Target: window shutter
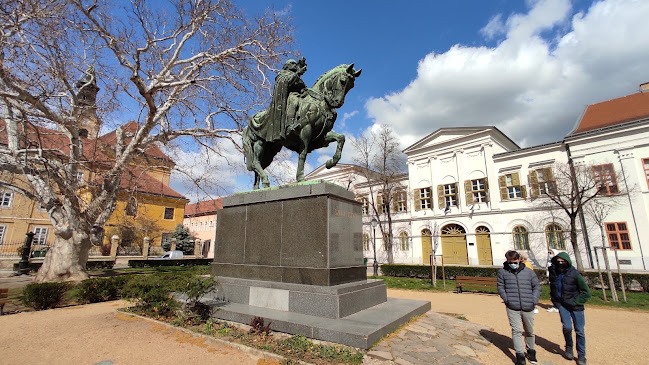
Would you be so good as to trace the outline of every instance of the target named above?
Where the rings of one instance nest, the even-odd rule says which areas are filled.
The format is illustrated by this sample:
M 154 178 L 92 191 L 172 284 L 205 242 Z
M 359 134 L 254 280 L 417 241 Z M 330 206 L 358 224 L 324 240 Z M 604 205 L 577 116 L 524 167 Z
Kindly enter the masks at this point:
M 546 181 L 554 181 L 553 172 L 552 173 L 552 168 L 548 167 L 547 168 L 543 168 L 543 173 L 545 177 Z
M 473 198 L 472 185 L 471 180 L 465 180 L 464 183 L 465 196 L 466 204 L 467 205 L 473 204 L 474 199 Z
M 459 194 L 459 183 L 456 182 L 455 185 L 455 196 L 456 204 L 459 208 L 460 205 Z
M 521 192 L 521 196 L 523 199 L 527 198 L 526 186 L 522 185 L 520 186 Z
M 536 198 L 540 196 L 540 187 L 538 182 L 538 178 L 537 171 L 535 170 L 528 175 L 528 180 L 530 181 L 531 191 L 531 196 L 533 199 Z
M 438 208 L 441 209 L 445 208 L 444 190 L 444 186 L 443 185 L 439 185 L 437 186 L 438 204 Z
M 420 189 L 415 189 L 413 190 L 414 198 L 414 207 L 415 211 L 417 211 L 421 210 L 421 196 Z
M 503 176 L 499 176 L 498 180 L 499 182 L 500 194 L 501 200 L 508 200 L 509 198 L 506 183 L 506 179 L 505 175 L 501 175 Z
M 548 183 L 548 185 L 549 193 L 555 195 L 557 194 L 557 187 L 556 182 L 552 181 Z
M 485 202 L 489 202 L 489 191 L 488 178 L 486 177 L 484 178 L 485 194 Z
M 513 173 L 511 174 L 512 178 L 512 182 L 513 186 L 519 186 L 521 185 L 520 180 L 519 173 Z

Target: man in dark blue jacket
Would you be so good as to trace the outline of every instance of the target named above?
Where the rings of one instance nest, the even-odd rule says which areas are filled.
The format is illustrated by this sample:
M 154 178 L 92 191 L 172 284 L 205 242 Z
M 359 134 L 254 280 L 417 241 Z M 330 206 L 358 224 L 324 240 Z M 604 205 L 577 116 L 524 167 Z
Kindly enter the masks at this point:
M 497 284 L 498 291 L 505 304 L 508 318 L 512 331 L 512 338 L 516 355 L 516 365 L 526 365 L 525 349 L 527 351 L 527 357 L 532 365 L 537 363 L 535 346 L 534 323 L 534 309 L 540 298 L 541 292 L 541 285 L 534 271 L 522 264 L 520 254 L 516 251 L 510 250 L 505 255 L 506 261 L 503 268 L 498 271 Z M 523 346 L 522 335 L 523 328 L 525 332 L 525 346 Z
M 554 307 L 558 308 L 562 324 L 566 347 L 564 357 L 570 360 L 574 359 L 572 332 L 573 323 L 574 324 L 578 357 L 577 362 L 578 365 L 586 365 L 585 336 L 584 330 L 585 324 L 584 305 L 591 297 L 590 289 L 582 276 L 573 266 L 569 255 L 565 252 L 562 252 L 551 259 L 552 265 L 549 269 L 549 276 L 551 293 L 551 297 Z

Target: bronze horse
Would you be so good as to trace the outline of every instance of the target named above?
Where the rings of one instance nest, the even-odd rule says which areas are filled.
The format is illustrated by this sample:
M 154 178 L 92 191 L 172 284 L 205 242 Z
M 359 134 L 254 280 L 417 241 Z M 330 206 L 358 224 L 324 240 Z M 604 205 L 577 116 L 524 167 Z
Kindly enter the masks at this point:
M 255 173 L 254 189 L 259 189 L 260 179 L 264 188 L 270 187 L 270 182 L 264 169 L 269 166 L 273 159 L 280 150 L 285 147 L 299 154 L 297 173 L 296 177 L 298 182 L 304 181 L 304 164 L 308 153 L 316 149 L 326 147 L 332 142 L 337 141 L 337 148 L 333 157 L 326 162 L 326 168 L 333 168 L 340 159 L 345 139 L 344 135 L 332 131 L 337 115 L 336 109 L 340 108 L 344 103 L 347 92 L 354 87 L 354 80 L 361 75 L 362 70 L 354 70 L 353 64 L 349 65 L 343 64 L 328 71 L 321 76 L 308 91 L 306 96 L 302 97 L 296 93 L 289 94 L 289 104 L 297 105 L 294 115 L 295 121 L 299 124 L 300 128 L 288 134 L 285 139 L 273 141 L 267 141 L 261 138 L 255 131 L 255 127 L 265 111 L 259 112 L 253 116 L 243 131 L 243 142 L 247 169 Z

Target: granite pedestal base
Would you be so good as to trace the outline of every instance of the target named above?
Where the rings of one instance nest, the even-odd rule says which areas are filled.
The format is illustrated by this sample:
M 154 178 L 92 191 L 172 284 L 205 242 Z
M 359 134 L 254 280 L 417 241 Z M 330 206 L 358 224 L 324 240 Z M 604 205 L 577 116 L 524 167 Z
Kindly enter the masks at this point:
M 361 205 L 352 193 L 337 185 L 324 182 L 309 182 L 238 194 L 225 198 L 219 215 L 212 275 L 219 281 L 219 289 L 211 296 L 215 303 L 221 303 L 214 317 L 248 324 L 256 316 L 272 322 L 271 329 L 366 349 L 383 336 L 393 331 L 414 316 L 422 314 L 430 309 L 430 302 L 388 299 L 385 284 L 380 280 L 367 280 L 366 268 L 363 264 L 363 241 L 361 215 Z
M 255 280 L 250 280 L 226 277 L 216 277 L 219 287 L 215 295 L 218 299 L 229 302 L 326 318 L 338 319 L 385 302 L 387 298 L 386 287 L 382 280 L 366 280 L 332 286 L 323 286 L 283 283 Z
M 219 319 L 249 324 L 254 317 L 263 317 L 266 322 L 271 321 L 271 330 L 293 334 L 300 334 L 309 338 L 332 342 L 363 349 L 368 349 L 383 337 L 410 321 L 411 318 L 428 312 L 431 308 L 430 302 L 413 300 L 388 298 L 386 302 L 342 318 L 334 319 L 247 305 L 236 303 L 229 303 L 218 305 L 218 309 L 213 316 Z

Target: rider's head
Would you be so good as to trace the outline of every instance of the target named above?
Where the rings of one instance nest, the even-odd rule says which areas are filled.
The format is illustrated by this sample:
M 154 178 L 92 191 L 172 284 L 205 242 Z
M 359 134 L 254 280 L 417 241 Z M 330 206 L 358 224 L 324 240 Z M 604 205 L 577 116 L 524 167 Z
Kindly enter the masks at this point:
M 291 59 L 287 60 L 283 67 L 283 70 L 287 70 L 296 71 L 298 70 L 297 63 L 295 60 Z

